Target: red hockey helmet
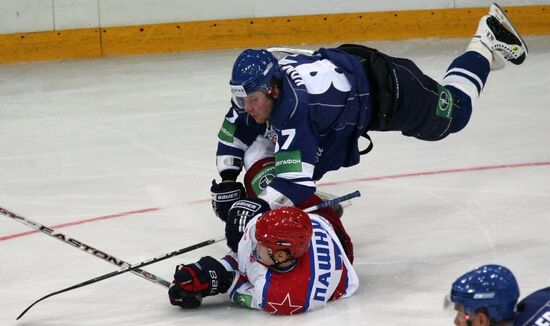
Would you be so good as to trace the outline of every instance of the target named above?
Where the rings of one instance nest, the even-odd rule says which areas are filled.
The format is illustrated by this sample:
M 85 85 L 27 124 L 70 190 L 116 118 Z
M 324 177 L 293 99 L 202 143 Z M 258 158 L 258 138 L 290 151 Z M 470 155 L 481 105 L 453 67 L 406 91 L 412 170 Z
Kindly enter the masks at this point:
M 280 250 L 288 250 L 291 256 L 296 258 L 301 256 L 306 253 L 309 247 L 309 243 L 313 233 L 311 221 L 307 213 L 295 207 L 283 207 L 270 211 L 259 218 L 256 224 L 256 229 L 255 238 L 260 243 L 273 251 Z

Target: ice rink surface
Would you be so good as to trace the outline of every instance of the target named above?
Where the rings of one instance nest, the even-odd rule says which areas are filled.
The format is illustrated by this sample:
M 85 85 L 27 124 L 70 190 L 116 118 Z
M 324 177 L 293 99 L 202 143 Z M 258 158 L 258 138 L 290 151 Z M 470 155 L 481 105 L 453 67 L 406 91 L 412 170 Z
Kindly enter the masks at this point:
M 527 37 L 531 54 L 521 67 L 509 65 L 503 70 L 492 72 L 468 127 L 440 142 L 425 142 L 393 133 L 371 133 L 375 148 L 359 165 L 328 174 L 318 185 L 319 190 L 340 195 L 359 189 L 363 195 L 345 210 L 344 223 L 354 241 L 360 288 L 354 297 L 330 303 L 323 309 L 286 318 L 237 307 L 224 295 L 204 299 L 201 309 L 184 311 L 169 304 L 166 289 L 128 273 L 53 297 L 38 304 L 16 323 L 15 318 L 24 308 L 42 296 L 118 269 L 116 267 L 44 234 L 28 233 L 29 227 L 0 214 L 0 325 L 299 325 L 451 325 L 454 317 L 441 309 L 443 300 L 456 276 L 485 263 L 504 264 L 516 274 L 523 296 L 550 283 L 550 37 Z M 240 50 L 235 50 L 9 65 L 0 66 L 0 206 L 126 261 L 135 263 L 224 234 L 222 224 L 213 214 L 209 202 L 210 181 L 216 177 L 215 161 L 216 137 L 229 103 L 228 84 L 232 63 Z M 450 61 L 466 47 L 467 39 L 364 43 L 392 55 L 411 58 L 429 75 L 440 81 Z M 175 264 L 193 262 L 204 255 L 223 256 L 227 249 L 222 242 L 143 268 L 171 282 Z

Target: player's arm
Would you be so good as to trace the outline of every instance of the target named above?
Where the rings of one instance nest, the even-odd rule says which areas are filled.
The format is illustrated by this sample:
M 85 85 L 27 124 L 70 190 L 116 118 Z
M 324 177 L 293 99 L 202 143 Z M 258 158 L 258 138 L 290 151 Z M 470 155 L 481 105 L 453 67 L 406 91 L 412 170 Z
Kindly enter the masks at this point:
M 231 300 L 236 303 L 246 308 L 262 310 L 264 299 L 263 299 L 265 285 L 269 286 L 269 282 L 266 281 L 267 277 L 267 267 L 250 258 L 256 256 L 256 251 L 257 243 L 254 236 L 257 217 L 250 221 L 244 231 L 244 235 L 238 244 L 238 253 L 237 257 L 238 261 L 238 272 L 231 286 L 228 291 Z M 253 275 L 253 279 L 249 279 L 248 275 Z M 233 257 L 236 253 L 232 253 Z
M 250 144 L 255 140 L 258 135 L 260 127 L 256 124 L 251 123 L 247 118 L 247 114 L 240 113 L 232 106 L 226 115 L 217 136 L 218 142 L 216 157 L 216 163 L 218 171 L 223 181 L 230 180 L 235 181 L 242 170 L 244 153 Z
M 239 275 L 234 283 L 234 287 L 229 291 L 230 299 L 234 302 L 241 306 L 246 308 L 262 310 L 262 295 L 261 291 L 262 287 L 257 287 L 249 282 L 248 278 L 244 275 Z M 261 282 L 265 284 L 265 279 Z
M 213 180 L 211 188 L 212 202 L 212 206 L 215 213 L 223 222 L 227 219 L 227 213 L 232 204 L 236 201 L 246 197 L 245 189 L 241 183 L 235 181 L 242 170 L 244 153 L 248 147 L 256 138 L 261 130 L 261 126 L 250 122 L 247 114 L 239 113 L 233 106 L 226 115 L 218 134 L 218 145 L 216 155 L 216 163 L 221 182 L 219 183 Z

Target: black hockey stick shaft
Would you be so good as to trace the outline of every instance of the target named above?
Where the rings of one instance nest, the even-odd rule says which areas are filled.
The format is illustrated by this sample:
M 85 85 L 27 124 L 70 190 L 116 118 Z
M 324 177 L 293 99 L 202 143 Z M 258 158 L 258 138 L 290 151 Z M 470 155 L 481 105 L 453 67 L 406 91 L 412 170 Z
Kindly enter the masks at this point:
M 181 254 L 225 240 L 225 236 L 221 236 L 198 243 L 160 256 L 149 259 L 137 264 L 128 266 L 120 270 L 114 271 L 64 289 L 51 293 L 37 300 L 25 309 L 17 318 L 18 320 L 29 310 L 38 303 L 52 296 L 95 283 L 143 267 Z M 360 196 L 360 191 L 355 191 L 355 192 L 323 202 L 323 203 L 310 207 L 304 210 L 306 212 L 310 212 L 314 211 Z
M 86 244 L 83 242 L 56 231 L 46 226 L 19 215 L 0 207 L 0 213 L 22 223 L 47 235 L 57 239 L 72 246 L 80 249 L 94 256 L 119 267 L 126 267 L 131 265 L 131 264 L 95 248 Z M 147 280 L 160 285 L 166 288 L 170 287 L 171 283 L 149 272 L 140 269 L 136 269 L 131 272 Z
M 39 302 L 43 300 L 52 296 L 88 285 L 119 275 L 124 273 L 129 272 L 148 265 L 191 251 L 224 240 L 224 236 L 204 241 L 163 255 L 149 259 L 140 263 L 128 266 L 122 269 L 105 274 L 95 278 L 89 280 L 64 289 L 51 293 L 39 299 L 26 308 L 17 318 L 18 320 L 31 308 Z

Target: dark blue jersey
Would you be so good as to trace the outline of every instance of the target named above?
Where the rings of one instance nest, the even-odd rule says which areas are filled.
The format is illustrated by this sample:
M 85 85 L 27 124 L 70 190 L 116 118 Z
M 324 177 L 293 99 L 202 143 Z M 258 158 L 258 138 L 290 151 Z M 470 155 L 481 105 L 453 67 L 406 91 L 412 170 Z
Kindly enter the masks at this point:
M 321 49 L 311 56 L 292 55 L 279 60 L 279 66 L 283 72 L 281 92 L 275 102 L 269 122 L 259 126 L 247 113 L 240 111 L 234 106 L 230 109 L 218 136 L 219 142 L 217 153 L 219 170 L 231 168 L 231 158 L 242 160 L 243 154 L 259 134 L 275 142 L 275 178 L 268 187 L 288 197 L 295 205 L 310 197 L 315 190 L 315 182 L 327 172 L 359 163 L 358 137 L 366 130 L 370 118 L 371 110 L 370 88 L 365 71 L 358 57 L 353 56 L 336 49 Z

